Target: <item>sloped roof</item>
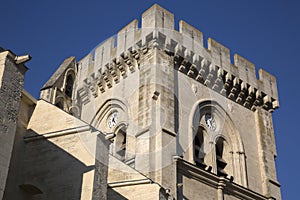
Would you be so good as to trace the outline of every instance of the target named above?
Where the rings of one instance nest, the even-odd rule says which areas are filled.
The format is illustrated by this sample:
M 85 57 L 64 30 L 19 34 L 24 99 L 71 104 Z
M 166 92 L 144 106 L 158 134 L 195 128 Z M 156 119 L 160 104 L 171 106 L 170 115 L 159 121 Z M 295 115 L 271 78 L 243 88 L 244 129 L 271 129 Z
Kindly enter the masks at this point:
M 70 65 L 75 64 L 75 58 L 76 57 L 72 56 L 68 58 L 63 61 L 63 62 L 56 71 L 51 77 L 44 85 L 41 89 L 42 90 L 46 89 L 53 86 L 62 73 L 64 73 L 66 69 L 70 67 Z

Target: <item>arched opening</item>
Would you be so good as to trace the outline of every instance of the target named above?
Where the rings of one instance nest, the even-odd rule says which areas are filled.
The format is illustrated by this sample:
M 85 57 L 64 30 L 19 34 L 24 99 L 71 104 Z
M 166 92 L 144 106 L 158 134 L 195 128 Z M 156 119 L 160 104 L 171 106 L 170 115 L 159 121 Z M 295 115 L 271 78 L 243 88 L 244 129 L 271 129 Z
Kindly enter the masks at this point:
M 76 106 L 72 106 L 69 110 L 69 114 L 71 114 L 73 116 L 78 118 L 79 116 L 80 118 L 79 108 Z
M 71 98 L 72 96 L 73 89 L 74 79 L 72 75 L 70 74 L 69 74 L 66 79 L 65 92 L 66 95 Z
M 59 101 L 55 103 L 55 106 L 63 110 L 64 109 L 63 102 L 61 101 Z
M 115 145 L 115 156 L 119 159 L 123 161 L 125 160 L 126 152 L 126 128 L 125 126 L 123 127 L 116 132 Z
M 196 144 L 195 136 L 199 133 L 199 127 L 202 127 L 203 139 L 202 149 L 204 149 L 204 164 L 212 168 L 212 171 L 220 176 L 233 176 L 235 182 L 244 186 L 247 187 L 247 183 L 246 160 L 245 162 L 246 156 L 243 145 L 243 141 L 230 116 L 221 105 L 214 101 L 206 100 L 208 101 L 202 101 L 196 102 L 191 112 L 189 119 L 189 124 L 191 128 L 189 130 L 189 140 L 190 144 L 193 144 L 193 148 L 188 148 L 188 154 L 184 156 L 191 162 L 197 164 L 203 162 L 203 159 L 198 159 L 199 155 L 197 148 L 202 140 L 201 134 Z
M 196 135 L 194 139 L 194 160 L 197 166 L 204 168 L 206 167 L 206 165 L 204 161 L 205 156 L 204 147 L 204 131 L 202 127 L 199 127 Z
M 227 163 L 224 159 L 223 155 L 224 151 L 224 139 L 219 137 L 216 142 L 215 146 L 216 154 L 217 173 L 218 176 L 225 176 L 225 178 L 228 174 L 225 172 L 225 168 L 227 164 Z

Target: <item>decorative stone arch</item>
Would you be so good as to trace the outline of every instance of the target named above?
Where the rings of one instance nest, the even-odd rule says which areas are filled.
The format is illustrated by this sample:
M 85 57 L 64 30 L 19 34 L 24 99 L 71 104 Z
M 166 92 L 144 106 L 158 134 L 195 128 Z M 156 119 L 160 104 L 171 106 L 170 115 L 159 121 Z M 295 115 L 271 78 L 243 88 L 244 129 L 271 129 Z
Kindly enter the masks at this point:
M 75 80 L 76 74 L 74 69 L 72 68 L 68 68 L 70 69 L 67 69 L 64 75 L 63 88 L 62 90 L 66 95 L 67 96 L 71 98 L 72 98 L 73 91 Z
M 105 101 L 100 107 L 91 121 L 91 125 L 97 129 L 102 131 L 103 133 L 107 135 L 110 140 L 111 140 L 112 144 L 110 148 L 110 153 L 124 162 L 129 155 L 126 150 L 127 150 L 127 146 L 126 146 L 128 138 L 127 129 L 129 123 L 128 110 L 128 106 L 124 103 L 125 101 L 116 98 L 112 98 Z M 107 123 L 110 117 L 114 112 L 118 112 L 118 120 L 115 126 L 110 128 Z
M 213 172 L 217 173 L 216 152 L 216 145 L 218 138 L 222 138 L 225 142 L 225 146 L 224 159 L 226 159 L 227 165 L 226 169 L 229 176 L 233 176 L 235 182 L 244 186 L 247 187 L 247 179 L 246 170 L 245 155 L 243 143 L 241 137 L 232 120 L 229 115 L 221 105 L 214 101 L 208 99 L 206 100 L 201 100 L 195 103 L 191 111 L 189 118 L 189 125 L 188 136 L 190 144 L 193 144 L 194 139 L 199 130 L 199 128 L 203 130 L 205 134 L 210 136 L 204 140 L 204 145 L 206 145 L 204 153 L 206 154 L 207 158 L 204 158 L 205 164 L 213 167 Z M 209 113 L 216 117 L 216 130 L 210 130 L 205 122 L 204 117 L 207 113 Z M 194 148 L 189 148 L 187 155 L 185 157 L 188 161 L 196 164 L 194 158 Z
M 80 117 L 80 110 L 78 106 L 72 106 L 70 107 L 68 112 L 72 115 L 78 118 Z
M 127 133 L 127 126 L 125 123 L 121 123 L 116 127 L 114 133 L 115 131 L 115 136 L 113 146 L 113 155 L 119 159 L 123 161 L 124 161 L 126 157 Z
M 116 98 L 112 98 L 105 101 L 100 107 L 93 118 L 92 119 L 90 124 L 94 127 L 99 129 L 101 124 L 107 116 L 112 113 L 116 110 L 119 110 L 125 113 L 126 114 L 122 120 L 118 122 L 120 123 L 124 123 L 128 124 L 128 106 L 124 103 L 125 101 Z M 114 126 L 117 127 L 119 126 Z

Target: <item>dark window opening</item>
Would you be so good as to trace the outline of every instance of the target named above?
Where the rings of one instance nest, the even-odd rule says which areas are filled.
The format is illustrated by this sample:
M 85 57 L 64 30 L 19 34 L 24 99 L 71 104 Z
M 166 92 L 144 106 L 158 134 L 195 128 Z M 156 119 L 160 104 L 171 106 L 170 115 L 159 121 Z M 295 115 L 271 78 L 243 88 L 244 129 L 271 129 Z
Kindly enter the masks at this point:
M 67 78 L 66 82 L 65 93 L 68 97 L 72 97 L 73 86 L 74 82 L 72 75 L 68 75 Z
M 206 166 L 205 162 L 204 161 L 205 154 L 204 151 L 204 147 L 203 140 L 204 142 L 203 134 L 202 130 L 199 130 L 195 138 L 194 139 L 194 158 L 196 165 L 202 168 L 205 168 Z
M 115 146 L 116 144 L 115 150 L 116 148 L 116 157 L 123 161 L 125 160 L 126 150 L 126 131 L 122 129 L 120 129 L 117 134 L 116 137 L 116 142 Z
M 63 109 L 63 103 L 60 101 L 56 103 L 55 106 L 61 109 Z
M 222 138 L 219 138 L 216 143 L 215 147 L 216 151 L 216 156 L 217 170 L 217 174 L 218 176 L 222 176 L 226 177 L 228 175 L 225 171 L 225 166 L 226 168 L 227 163 L 223 158 L 224 141 Z

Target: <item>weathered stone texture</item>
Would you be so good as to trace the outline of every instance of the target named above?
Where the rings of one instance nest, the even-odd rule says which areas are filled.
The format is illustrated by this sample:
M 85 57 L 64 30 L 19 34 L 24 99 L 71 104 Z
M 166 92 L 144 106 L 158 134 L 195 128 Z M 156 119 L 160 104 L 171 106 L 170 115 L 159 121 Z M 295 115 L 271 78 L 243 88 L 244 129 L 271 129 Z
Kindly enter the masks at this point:
M 20 183 L 20 179 L 22 178 L 22 172 L 24 169 L 22 164 L 24 157 L 23 158 L 24 148 L 24 135 L 27 129 L 27 126 L 33 111 L 35 107 L 36 100 L 28 93 L 24 90 L 23 89 L 22 93 L 19 112 L 18 117 L 17 127 L 13 148 L 11 159 L 11 163 L 9 167 L 8 178 L 6 184 L 5 191 L 3 199 L 20 199 L 22 195 L 22 194 L 15 192 L 19 190 L 19 185 L 16 183 Z M 13 195 L 15 196 L 10 196 Z
M 3 196 L 7 178 L 8 170 L 10 165 L 10 161 L 14 142 L 15 134 L 17 127 L 18 113 L 20 105 L 21 93 L 23 88 L 24 80 L 24 74 L 26 70 L 23 65 L 18 65 L 14 62 L 15 56 L 9 51 L 4 51 L 0 53 L 0 108 L 1 106 L 0 113 L 0 180 L 1 178 L 0 187 L 0 199 Z
M 138 21 L 134 20 L 118 32 L 117 38 L 110 38 L 98 46 L 89 54 L 77 62 L 74 57 L 66 59 L 42 89 L 41 98 L 37 103 L 32 115 L 29 111 L 33 105 L 23 106 L 27 116 L 20 113 L 19 118 L 23 129 L 19 131 L 15 149 L 16 155 L 23 157 L 19 162 L 23 167 L 21 178 L 14 179 L 22 189 L 12 185 L 7 191 L 17 191 L 12 195 L 18 199 L 25 199 L 22 195 L 33 190 L 43 193 L 32 195 L 37 198 L 58 199 L 197 199 L 235 200 L 239 199 L 264 200 L 273 198 L 280 199 L 280 185 L 277 181 L 275 165 L 276 148 L 271 113 L 279 106 L 277 89 L 275 77 L 260 69 L 257 79 L 254 64 L 237 54 L 233 57 L 235 62 L 231 64 L 230 49 L 212 39 L 208 39 L 208 48 L 204 48 L 202 32 L 183 21 L 179 22 L 179 31 L 174 30 L 174 15 L 156 4 L 142 14 L 141 29 L 138 29 Z M 5 60 L 1 54 L 0 61 L 5 68 L 0 68 L 1 86 L 1 95 L 12 100 L 2 102 L 1 120 L 12 124 L 5 129 L 6 123 L 2 123 L 0 130 L 15 133 L 19 96 L 22 86 L 17 68 L 8 67 L 12 64 Z M 1 146 L 11 153 L 13 142 L 12 136 L 4 139 L 11 145 Z M 8 169 L 7 157 L 2 156 L 0 162 L 4 168 Z M 29 122 L 23 120 L 31 115 Z M 20 168 L 13 166 L 12 172 Z
M 114 200 L 118 200 L 135 199 L 154 200 L 159 200 L 159 191 L 160 187 L 158 185 L 154 184 L 140 184 L 142 185 L 137 185 L 122 187 L 110 188 L 108 189 L 108 193 L 109 199 Z

